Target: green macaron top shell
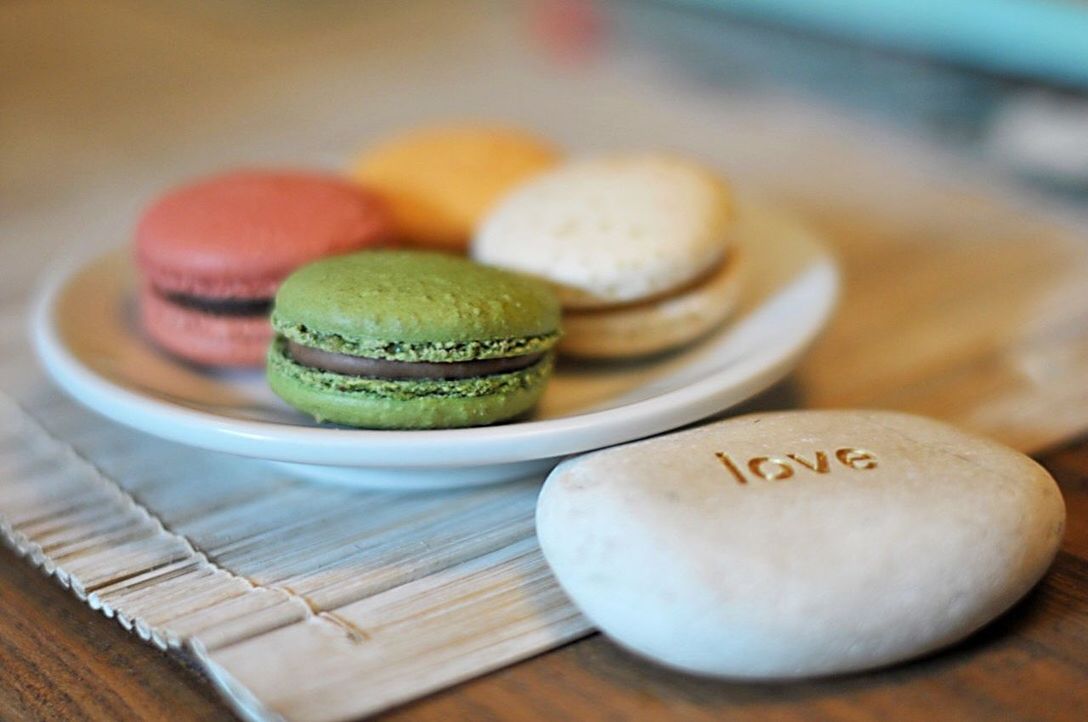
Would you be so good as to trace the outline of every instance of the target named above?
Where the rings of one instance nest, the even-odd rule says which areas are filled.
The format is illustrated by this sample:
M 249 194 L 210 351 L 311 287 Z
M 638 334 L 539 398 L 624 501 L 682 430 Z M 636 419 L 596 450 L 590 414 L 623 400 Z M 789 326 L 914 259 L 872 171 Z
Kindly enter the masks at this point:
M 450 255 L 415 251 L 369 251 L 327 258 L 302 267 L 286 279 L 276 295 L 271 323 L 280 335 L 305 346 L 352 355 L 404 361 L 454 362 L 515 356 L 545 351 L 555 345 L 559 335 L 560 307 L 552 287 L 534 278 L 482 265 Z

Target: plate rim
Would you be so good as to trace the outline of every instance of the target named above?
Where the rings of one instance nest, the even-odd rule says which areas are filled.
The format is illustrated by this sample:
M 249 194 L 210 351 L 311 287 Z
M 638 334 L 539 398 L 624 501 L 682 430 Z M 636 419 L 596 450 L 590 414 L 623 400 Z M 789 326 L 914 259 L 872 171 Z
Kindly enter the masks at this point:
M 68 350 L 54 321 L 62 292 L 76 276 L 95 263 L 121 251 L 123 246 L 81 257 L 55 271 L 40 288 L 33 302 L 31 335 L 38 357 L 54 382 L 84 406 L 123 425 L 187 445 L 249 457 L 329 466 L 431 469 L 508 463 L 570 455 L 651 436 L 694 422 L 734 405 L 782 379 L 822 332 L 832 316 L 840 294 L 840 274 L 833 256 L 821 239 L 803 223 L 780 210 L 763 206 L 788 222 L 814 251 L 815 262 L 801 274 L 824 287 L 819 302 L 805 307 L 807 318 L 802 331 L 769 356 L 744 357 L 711 373 L 697 381 L 630 404 L 561 417 L 494 426 L 431 430 L 384 430 L 311 427 L 226 417 L 158 399 L 121 386 L 96 372 Z M 428 446 L 425 456 L 408 454 L 423 445 Z M 745 380 L 726 382 L 739 376 Z

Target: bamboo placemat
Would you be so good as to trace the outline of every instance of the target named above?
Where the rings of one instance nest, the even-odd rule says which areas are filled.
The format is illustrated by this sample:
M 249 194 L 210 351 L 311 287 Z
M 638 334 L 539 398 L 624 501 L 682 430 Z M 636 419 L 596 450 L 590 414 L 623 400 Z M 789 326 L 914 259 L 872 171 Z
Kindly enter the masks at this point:
M 155 47 L 148 71 L 193 82 L 204 105 L 179 137 L 163 147 L 162 124 L 184 112 L 169 93 L 149 92 L 142 116 L 121 124 L 119 111 L 100 110 L 97 143 L 132 151 L 105 156 L 94 146 L 51 145 L 58 131 L 31 124 L 17 142 L 41 147 L 1 196 L 18 201 L 1 214 L 4 260 L 0 267 L 0 335 L 16 339 L 24 332 L 31 281 L 63 247 L 112 244 L 127 232 L 142 200 L 177 178 L 235 162 L 342 159 L 368 134 L 432 114 L 498 115 L 536 127 L 575 148 L 671 146 L 719 163 L 741 185 L 792 209 L 821 230 L 840 258 L 846 283 L 837 319 L 794 376 L 756 406 L 861 406 L 899 408 L 949 419 L 1031 452 L 1088 428 L 1088 235 L 1034 199 L 994 185 L 985 175 L 930 146 L 866 128 L 808 103 L 779 97 L 719 97 L 626 54 L 574 76 L 519 58 L 505 12 L 485 12 L 469 21 L 431 4 L 431 15 L 399 9 L 376 22 L 362 11 L 318 35 L 278 25 L 263 30 L 276 48 L 250 51 L 226 79 L 207 72 L 239 50 L 233 39 L 197 33 L 199 53 L 163 42 L 201 29 L 202 18 L 112 7 L 95 15 L 74 2 L 4 8 L 25 15 L 24 33 L 47 30 L 64 43 L 77 26 L 84 44 L 72 43 L 65 61 L 76 68 L 109 39 L 119 58 Z M 427 495 L 367 493 L 304 483 L 262 464 L 182 447 L 119 428 L 68 402 L 42 377 L 24 344 L 0 346 L 0 531 L 8 541 L 90 604 L 154 644 L 196 657 L 241 712 L 254 719 L 335 720 L 361 716 L 555 646 L 589 631 L 585 622 L 567 603 L 541 562 L 531 531 L 537 479 L 491 488 Z M 127 65 L 105 59 L 102 76 L 126 83 Z M 362 72 L 377 54 L 397 68 L 397 75 Z M 239 74 L 259 81 L 267 75 L 278 83 L 247 85 L 248 93 L 230 92 Z M 406 40 L 420 35 L 447 39 L 422 49 Z M 29 74 L 26 84 L 74 82 Z M 80 184 L 59 185 L 58 177 L 79 172 Z M 382 101 L 361 114 L 359 95 Z M 275 118 L 255 129 L 238 119 Z M 70 117 L 85 121 L 74 93 Z
M 589 629 L 551 580 L 532 537 L 532 517 L 539 479 L 473 491 L 432 494 L 361 493 L 294 482 L 271 474 L 266 467 L 151 440 L 95 420 L 57 396 L 36 408 L 36 413 L 62 420 L 48 432 L 5 396 L 0 403 L 0 533 L 19 551 L 90 605 L 154 645 L 195 657 L 245 715 L 255 718 L 334 719 L 353 717 L 510 662 L 584 634 Z

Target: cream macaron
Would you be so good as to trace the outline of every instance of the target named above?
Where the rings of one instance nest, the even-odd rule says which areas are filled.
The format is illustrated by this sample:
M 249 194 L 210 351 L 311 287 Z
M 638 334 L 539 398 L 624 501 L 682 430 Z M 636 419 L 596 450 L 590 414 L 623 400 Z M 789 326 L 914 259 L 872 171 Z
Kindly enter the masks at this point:
M 739 258 L 730 236 L 734 208 L 729 188 L 717 175 L 695 163 L 672 155 L 614 155 L 573 161 L 535 177 L 506 196 L 482 222 L 470 252 L 479 261 L 547 279 L 555 285 L 564 310 L 564 335 L 559 351 L 588 358 L 616 358 L 654 354 L 689 343 L 721 324 L 734 308 L 740 287 Z

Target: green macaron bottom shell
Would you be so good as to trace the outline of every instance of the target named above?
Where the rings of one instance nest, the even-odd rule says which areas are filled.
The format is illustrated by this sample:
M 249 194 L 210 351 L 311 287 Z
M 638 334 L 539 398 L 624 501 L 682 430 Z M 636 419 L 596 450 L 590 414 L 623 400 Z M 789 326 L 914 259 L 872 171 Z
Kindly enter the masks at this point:
M 304 366 L 294 361 L 285 351 L 286 341 L 280 336 L 271 346 L 268 357 L 267 378 L 273 392 L 293 407 L 314 417 L 317 421 L 370 429 L 440 429 L 487 425 L 511 419 L 530 410 L 539 400 L 554 365 L 554 353 L 549 353 L 534 365 L 517 371 L 462 379 L 424 379 L 394 380 L 345 375 Z

